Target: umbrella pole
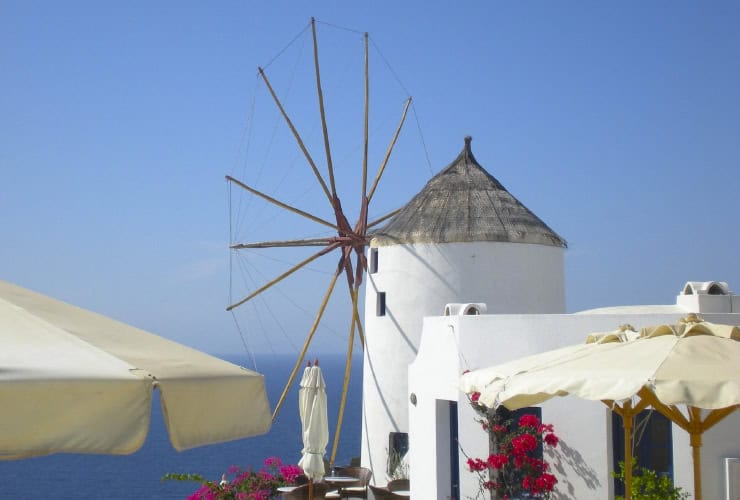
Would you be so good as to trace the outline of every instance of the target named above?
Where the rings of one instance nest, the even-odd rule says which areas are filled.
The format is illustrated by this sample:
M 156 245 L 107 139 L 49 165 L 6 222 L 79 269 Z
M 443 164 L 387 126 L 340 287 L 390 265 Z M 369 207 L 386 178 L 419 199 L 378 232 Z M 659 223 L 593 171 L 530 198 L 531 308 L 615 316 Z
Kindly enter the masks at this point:
M 693 461 L 694 492 L 694 500 L 702 500 L 701 475 L 701 457 L 702 435 L 701 433 L 690 433 L 690 441 L 692 449 Z
M 309 479 L 308 486 L 308 496 L 309 500 L 313 500 L 314 496 L 314 486 L 313 479 Z

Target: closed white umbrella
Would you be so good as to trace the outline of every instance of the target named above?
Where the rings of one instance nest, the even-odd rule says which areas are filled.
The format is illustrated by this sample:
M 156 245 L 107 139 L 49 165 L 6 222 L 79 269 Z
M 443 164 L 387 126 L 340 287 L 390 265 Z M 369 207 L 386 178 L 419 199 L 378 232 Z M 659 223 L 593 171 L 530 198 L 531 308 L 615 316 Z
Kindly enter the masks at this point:
M 584 349 L 573 348 L 570 356 L 552 356 L 553 351 L 541 355 L 540 361 L 551 355 L 550 362 L 531 364 L 528 370 L 524 359 L 519 360 L 519 372 L 497 377 L 481 389 L 481 399 L 514 409 L 541 403 L 555 396 L 574 395 L 584 399 L 601 400 L 623 416 L 627 434 L 634 414 L 650 405 L 691 434 L 694 461 L 695 498 L 701 500 L 701 483 L 700 458 L 701 435 L 740 406 L 740 328 L 729 325 L 717 325 L 702 321 L 693 314 L 678 324 L 644 328 L 637 340 L 620 343 L 607 343 Z M 473 379 L 480 374 L 472 372 L 463 376 L 462 385 L 466 387 L 465 378 Z M 688 407 L 685 414 L 679 408 L 679 404 Z M 632 405 L 632 397 L 637 398 L 637 404 Z M 710 410 L 705 415 L 699 410 Z M 631 472 L 627 462 L 626 473 Z
M 326 385 L 317 359 L 312 367 L 310 363 L 305 369 L 300 385 L 299 394 L 299 408 L 302 425 L 302 434 L 304 446 L 302 452 L 302 457 L 298 464 L 303 469 L 305 474 L 309 479 L 309 497 L 312 497 L 313 489 L 313 482 L 321 480 L 325 475 L 324 457 L 329 438 L 327 408 Z
M 171 443 L 178 450 L 243 438 L 267 432 L 272 424 L 262 375 L 128 325 L 0 280 L 0 401 L 4 402 L 0 422 L 0 459 L 12 459 L 65 452 L 72 453 L 131 454 L 143 445 L 149 426 L 153 389 L 158 388 Z

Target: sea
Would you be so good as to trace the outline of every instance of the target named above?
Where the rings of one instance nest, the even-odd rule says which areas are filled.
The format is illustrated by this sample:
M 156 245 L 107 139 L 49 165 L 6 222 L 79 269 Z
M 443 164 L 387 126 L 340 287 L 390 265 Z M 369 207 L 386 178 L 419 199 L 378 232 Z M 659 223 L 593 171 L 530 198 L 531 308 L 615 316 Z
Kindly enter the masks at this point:
M 0 499 L 34 500 L 39 499 L 107 499 L 114 500 L 165 499 L 184 499 L 199 487 L 196 482 L 161 481 L 166 473 L 199 473 L 208 479 L 217 480 L 233 465 L 259 469 L 267 457 L 279 457 L 285 464 L 297 464 L 302 446 L 300 418 L 298 412 L 298 384 L 300 372 L 270 431 L 264 435 L 221 444 L 204 446 L 178 453 L 170 444 L 163 418 L 157 390 L 154 398 L 149 435 L 143 447 L 131 455 L 122 456 L 59 454 L 13 461 L 0 461 Z M 360 456 L 362 367 L 361 358 L 356 357 L 353 362 L 346 406 L 336 459 L 336 464 L 348 464 L 351 458 Z M 330 438 L 327 459 L 331 451 L 344 374 L 345 355 L 320 355 L 320 364 L 327 386 L 327 394 Z M 264 374 L 271 408 L 277 403 L 297 356 L 268 354 L 256 357 L 256 370 Z M 244 357 L 218 356 L 234 363 L 252 368 Z

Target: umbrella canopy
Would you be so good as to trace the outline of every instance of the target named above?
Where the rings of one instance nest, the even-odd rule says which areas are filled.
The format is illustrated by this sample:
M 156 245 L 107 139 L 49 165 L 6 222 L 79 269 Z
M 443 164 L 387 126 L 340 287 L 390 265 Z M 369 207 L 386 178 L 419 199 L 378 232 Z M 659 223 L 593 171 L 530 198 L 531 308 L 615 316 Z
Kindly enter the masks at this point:
M 329 439 L 326 390 L 325 382 L 318 361 L 313 366 L 309 365 L 305 369 L 300 385 L 299 394 L 299 408 L 302 425 L 302 434 L 304 446 L 302 452 L 302 457 L 298 465 L 303 469 L 306 476 L 313 481 L 319 481 L 324 476 L 325 470 L 323 459 Z
M 467 384 L 466 380 L 475 380 L 480 374 L 472 372 L 463 376 L 462 387 L 481 391 L 480 401 L 504 405 L 510 410 L 541 403 L 555 396 L 575 395 L 584 399 L 603 401 L 623 417 L 627 434 L 634 414 L 651 405 L 690 434 L 694 457 L 695 498 L 701 499 L 701 479 L 699 454 L 702 433 L 736 410 L 740 402 L 740 327 L 704 322 L 693 314 L 677 324 L 644 328 L 637 340 L 598 344 L 590 347 L 576 346 L 536 356 L 532 364 L 523 359 L 517 361 L 518 371 L 501 374 L 503 370 L 489 369 L 499 374 L 482 387 Z M 679 410 L 678 405 L 687 405 L 686 413 Z M 638 398 L 633 407 L 632 397 Z M 625 466 L 630 473 L 630 462 Z
M 171 443 L 178 450 L 243 438 L 267 432 L 272 424 L 262 375 L 125 324 L 0 280 L 0 400 L 4 401 L 0 421 L 0 459 L 14 459 L 65 452 L 74 453 L 131 454 L 144 444 L 149 426 L 153 389 L 158 388 Z
M 626 342 L 637 338 L 638 334 L 631 325 L 622 325 L 615 331 L 603 333 L 595 333 L 588 335 L 586 343 L 573 345 L 513 360 L 502 364 L 484 368 L 465 373 L 461 379 L 461 389 L 467 393 L 479 393 L 479 402 L 488 407 L 494 407 L 499 405 L 498 399 L 510 377 L 543 368 L 588 354 L 593 347 L 600 344 Z M 510 406 L 508 401 L 506 406 Z M 529 406 L 525 404 L 521 406 Z

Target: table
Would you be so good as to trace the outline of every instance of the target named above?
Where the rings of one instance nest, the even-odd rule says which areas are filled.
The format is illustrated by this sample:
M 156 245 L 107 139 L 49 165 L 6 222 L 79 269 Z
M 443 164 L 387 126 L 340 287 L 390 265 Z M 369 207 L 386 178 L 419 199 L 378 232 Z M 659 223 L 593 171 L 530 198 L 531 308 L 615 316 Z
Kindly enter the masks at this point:
M 277 488 L 277 490 L 280 494 L 279 498 L 284 498 L 284 493 L 289 493 L 293 491 L 293 490 L 297 488 L 297 486 L 281 486 Z
M 330 476 L 332 475 L 323 477 L 324 482 L 328 483 L 329 485 L 336 486 L 339 494 L 340 498 L 343 496 L 342 485 L 345 484 L 354 483 L 359 481 L 358 477 L 346 476 Z
M 325 476 L 323 479 L 326 483 L 333 484 L 340 486 L 345 483 L 349 483 L 356 482 L 359 480 L 357 477 L 347 476 Z

